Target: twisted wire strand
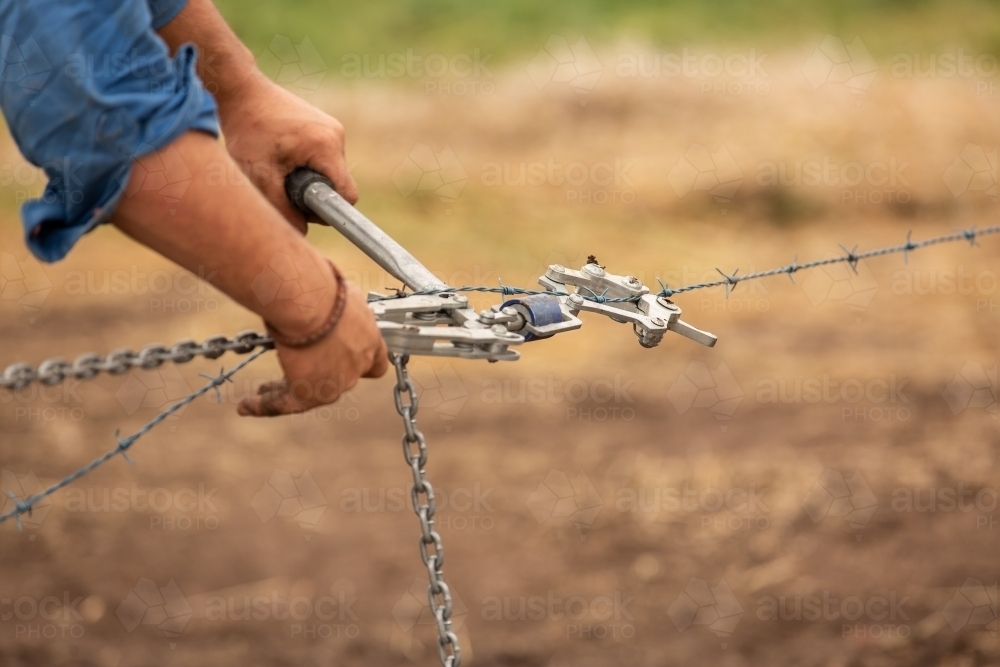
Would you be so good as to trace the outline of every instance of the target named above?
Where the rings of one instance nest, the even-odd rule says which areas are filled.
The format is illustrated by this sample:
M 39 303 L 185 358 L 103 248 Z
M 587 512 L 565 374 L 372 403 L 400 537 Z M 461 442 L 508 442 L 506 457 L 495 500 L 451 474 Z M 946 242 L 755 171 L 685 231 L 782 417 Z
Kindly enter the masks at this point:
M 8 497 L 16 504 L 14 509 L 0 516 L 0 525 L 13 517 L 21 530 L 21 515 L 31 512 L 32 508 L 43 499 L 51 495 L 101 466 L 119 454 L 130 464 L 134 462 L 127 456 L 127 450 L 141 438 L 171 415 L 213 389 L 218 393 L 218 387 L 230 380 L 232 376 L 266 352 L 266 348 L 257 351 L 242 361 L 229 371 L 222 372 L 217 376 L 209 376 L 210 382 L 162 411 L 133 434 L 124 438 L 116 430 L 115 437 L 117 446 L 39 493 L 22 499 L 17 498 L 13 492 L 9 492 Z

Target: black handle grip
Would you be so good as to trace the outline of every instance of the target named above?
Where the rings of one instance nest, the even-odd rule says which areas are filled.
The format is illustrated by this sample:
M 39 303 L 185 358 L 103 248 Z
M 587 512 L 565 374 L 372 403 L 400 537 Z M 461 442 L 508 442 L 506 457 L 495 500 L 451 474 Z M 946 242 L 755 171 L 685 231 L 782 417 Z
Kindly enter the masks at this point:
M 304 198 L 307 188 L 314 183 L 323 183 L 333 189 L 333 184 L 329 179 L 320 173 L 307 167 L 301 166 L 295 168 L 286 178 L 284 183 L 286 194 L 293 205 L 305 214 L 307 220 L 315 220 L 315 216 L 305 203 Z

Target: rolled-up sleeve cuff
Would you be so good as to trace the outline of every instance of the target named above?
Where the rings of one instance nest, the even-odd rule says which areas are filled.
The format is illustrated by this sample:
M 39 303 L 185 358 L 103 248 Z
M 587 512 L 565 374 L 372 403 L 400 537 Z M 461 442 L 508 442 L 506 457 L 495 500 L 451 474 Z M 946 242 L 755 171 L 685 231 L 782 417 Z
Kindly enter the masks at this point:
M 173 60 L 168 92 L 158 92 L 154 100 L 148 95 L 125 95 L 95 116 L 89 113 L 85 115 L 96 124 L 97 139 L 90 155 L 74 155 L 76 164 L 49 172 L 50 180 L 41 198 L 24 204 L 21 211 L 27 245 L 38 258 L 50 262 L 62 259 L 82 236 L 109 219 L 122 199 L 131 175 L 133 160 L 166 147 L 186 131 L 196 130 L 219 136 L 215 100 L 205 89 L 196 74 L 196 52 L 192 45 L 183 45 Z
M 152 17 L 152 28 L 157 31 L 172 20 L 186 5 L 189 0 L 147 0 Z

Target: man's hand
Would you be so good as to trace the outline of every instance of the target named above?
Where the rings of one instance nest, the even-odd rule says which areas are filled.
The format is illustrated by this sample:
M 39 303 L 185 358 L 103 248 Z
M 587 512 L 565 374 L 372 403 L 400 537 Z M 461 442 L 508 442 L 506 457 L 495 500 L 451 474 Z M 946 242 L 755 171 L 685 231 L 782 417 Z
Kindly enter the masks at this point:
M 288 224 L 255 187 L 241 177 L 218 185 L 209 176 L 219 164 L 240 173 L 220 143 L 210 136 L 192 130 L 163 149 L 138 160 L 164 169 L 167 182 L 176 182 L 172 171 L 191 180 L 180 198 L 166 197 L 161 190 L 143 187 L 142 169 L 135 170 L 112 222 L 130 236 L 196 274 L 213 276 L 212 285 L 259 315 L 281 333 L 294 339 L 307 337 L 323 327 L 336 302 L 338 284 L 327 259 Z M 350 291 L 339 321 L 330 334 L 310 347 L 295 349 L 278 346 L 278 356 L 287 380 L 267 385 L 265 394 L 247 399 L 239 408 L 242 415 L 275 415 L 299 412 L 334 401 L 362 377 L 380 377 L 387 369 L 387 350 L 372 313 L 357 290 L 346 283 Z
M 239 414 L 245 416 L 276 416 L 296 413 L 334 402 L 344 393 L 352 389 L 360 378 L 381 377 L 388 368 L 387 349 L 363 297 L 353 284 L 345 283 L 348 290 L 348 299 L 341 319 L 329 336 L 309 348 L 299 349 L 277 346 L 279 359 L 286 376 L 284 380 L 266 383 L 260 387 L 257 395 L 245 398 L 238 407 Z
M 344 149 L 345 134 L 343 126 L 335 119 L 260 75 L 246 83 L 221 113 L 221 123 L 227 150 L 243 171 L 282 215 L 302 232 L 306 233 L 306 219 L 289 201 L 284 190 L 284 178 L 297 166 L 307 166 L 327 176 L 341 195 L 352 204 L 358 200 L 357 187 L 347 167 Z
M 189 0 L 177 16 L 158 31 L 172 50 L 187 42 L 193 42 L 199 50 L 199 76 L 217 101 L 222 129 L 229 152 L 244 172 L 286 219 L 303 233 L 307 230 L 304 216 L 288 202 L 283 189 L 284 178 L 297 166 L 307 166 L 327 176 L 340 194 L 352 204 L 358 200 L 357 188 L 347 168 L 344 151 L 344 128 L 337 120 L 272 82 L 258 69 L 253 55 L 238 39 L 210 0 Z

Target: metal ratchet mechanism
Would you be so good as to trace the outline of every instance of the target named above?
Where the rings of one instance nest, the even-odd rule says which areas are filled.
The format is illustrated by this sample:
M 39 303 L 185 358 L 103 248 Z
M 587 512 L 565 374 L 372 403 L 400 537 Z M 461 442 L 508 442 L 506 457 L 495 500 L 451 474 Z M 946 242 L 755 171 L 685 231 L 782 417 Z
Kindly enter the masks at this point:
M 673 331 L 702 344 L 713 347 L 717 338 L 680 320 L 681 309 L 665 297 L 653 295 L 637 278 L 611 274 L 595 263 L 588 263 L 578 271 L 553 264 L 538 281 L 547 293 L 515 296 L 492 308 L 478 313 L 469 306 L 467 297 L 453 292 L 404 248 L 340 196 L 327 178 L 314 171 L 301 167 L 291 172 L 285 184 L 289 199 L 313 221 L 320 221 L 336 229 L 392 276 L 417 293 L 393 298 L 369 292 L 369 303 L 389 350 L 397 354 L 458 357 L 494 361 L 519 359 L 519 353 L 511 347 L 582 327 L 579 311 L 602 314 L 617 322 L 631 323 L 641 346 L 656 347 L 667 331 Z

